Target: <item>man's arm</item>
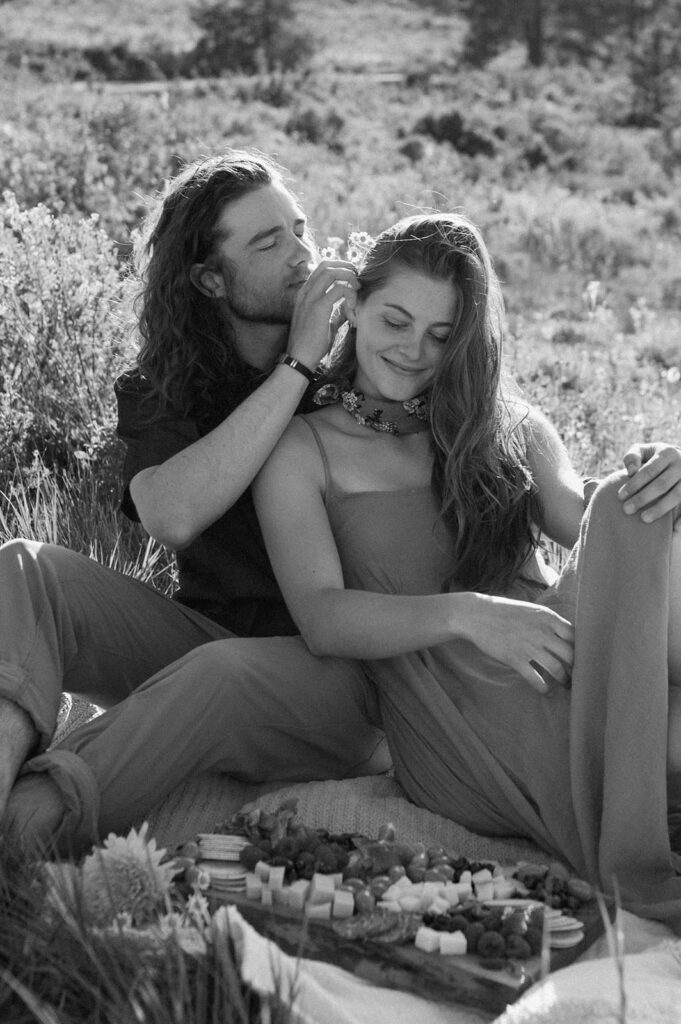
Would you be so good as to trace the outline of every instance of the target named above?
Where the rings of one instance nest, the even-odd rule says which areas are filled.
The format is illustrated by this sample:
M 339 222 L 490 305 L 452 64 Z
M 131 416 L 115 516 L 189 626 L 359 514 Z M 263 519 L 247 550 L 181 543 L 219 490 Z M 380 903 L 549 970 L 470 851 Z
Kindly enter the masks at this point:
M 130 494 L 141 522 L 149 534 L 173 551 L 184 548 L 229 509 L 250 485 L 274 447 L 298 407 L 307 385 L 306 377 L 290 365 L 276 365 L 268 379 L 212 431 L 159 464 L 145 468 L 136 474 L 130 482 Z M 327 350 L 329 342 L 329 321 L 335 305 L 353 294 L 358 286 L 354 269 L 348 262 L 327 260 L 320 263 L 300 290 L 296 303 L 289 336 L 288 352 L 310 370 L 315 368 Z
M 265 382 L 213 430 L 159 465 L 149 467 L 137 473 L 130 482 L 130 494 L 141 522 L 150 535 L 173 551 L 184 548 L 231 507 L 251 483 L 292 417 L 306 388 L 306 379 L 289 366 L 278 365 Z

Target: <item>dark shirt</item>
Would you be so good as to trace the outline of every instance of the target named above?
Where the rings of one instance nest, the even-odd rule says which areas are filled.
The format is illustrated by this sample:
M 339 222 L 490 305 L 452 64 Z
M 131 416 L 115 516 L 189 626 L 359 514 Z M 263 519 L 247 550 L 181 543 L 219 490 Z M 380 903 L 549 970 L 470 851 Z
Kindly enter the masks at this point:
M 249 488 L 234 505 L 189 545 L 176 553 L 179 587 L 173 598 L 201 612 L 240 636 L 295 635 L 298 631 L 286 608 L 268 559 Z M 162 463 L 212 430 L 264 381 L 262 372 L 248 368 L 239 381 L 217 404 L 195 419 L 168 409 L 154 419 L 157 408 L 150 387 L 136 370 L 120 376 L 114 387 L 118 404 L 118 434 L 128 446 L 123 471 L 124 492 L 121 509 L 130 519 L 140 521 L 128 488 L 132 478 L 143 469 Z

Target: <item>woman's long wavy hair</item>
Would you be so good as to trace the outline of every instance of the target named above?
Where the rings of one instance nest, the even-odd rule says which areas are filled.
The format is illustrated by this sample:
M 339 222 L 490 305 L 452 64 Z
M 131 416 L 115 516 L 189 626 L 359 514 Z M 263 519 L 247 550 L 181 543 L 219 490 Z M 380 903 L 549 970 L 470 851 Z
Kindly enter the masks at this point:
M 445 589 L 455 585 L 482 592 L 504 593 L 538 543 L 535 526 L 538 510 L 534 483 L 527 462 L 527 406 L 510 393 L 512 385 L 503 383 L 501 359 L 505 319 L 501 289 L 485 244 L 476 226 L 461 214 L 437 214 L 407 217 L 381 234 L 368 253 L 359 274 L 359 301 L 381 287 L 395 270 L 407 269 L 453 284 L 457 298 L 455 320 L 431 386 L 430 411 L 434 452 L 433 485 L 441 501 L 441 515 L 454 539 L 455 569 L 444 583 Z M 356 368 L 354 330 L 350 329 L 329 360 L 328 377 L 353 379 Z
M 138 327 L 142 342 L 136 364 L 155 395 L 154 407 L 159 415 L 169 406 L 188 415 L 195 409 L 205 409 L 243 373 L 244 366 L 236 351 L 230 329 L 218 302 L 205 295 L 190 280 L 190 270 L 195 263 L 210 263 L 219 240 L 218 221 L 225 206 L 254 190 L 270 184 L 283 182 L 282 170 L 265 156 L 245 151 L 234 151 L 191 164 L 170 181 L 156 208 L 145 221 L 136 250 L 136 262 L 142 285 L 137 301 Z

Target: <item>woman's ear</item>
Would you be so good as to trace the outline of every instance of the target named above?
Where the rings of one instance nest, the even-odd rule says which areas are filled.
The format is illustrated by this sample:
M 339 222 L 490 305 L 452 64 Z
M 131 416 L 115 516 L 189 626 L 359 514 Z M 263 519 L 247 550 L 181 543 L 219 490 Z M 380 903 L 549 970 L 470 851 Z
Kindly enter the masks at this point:
M 356 299 L 353 293 L 352 299 L 346 298 L 343 305 L 343 314 L 348 323 L 353 327 L 355 327 L 357 323 L 356 306 Z
M 193 285 L 203 294 L 210 298 L 222 298 L 226 297 L 226 289 L 224 279 L 220 271 L 209 265 L 204 263 L 193 264 L 190 270 L 190 279 Z

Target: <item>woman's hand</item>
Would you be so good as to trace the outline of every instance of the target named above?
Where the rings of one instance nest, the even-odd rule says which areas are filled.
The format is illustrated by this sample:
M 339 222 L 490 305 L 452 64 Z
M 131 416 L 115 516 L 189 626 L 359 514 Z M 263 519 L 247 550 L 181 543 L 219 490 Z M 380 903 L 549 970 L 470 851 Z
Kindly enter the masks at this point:
M 569 621 L 546 607 L 528 602 L 473 593 L 471 625 L 465 634 L 481 651 L 510 668 L 540 693 L 547 694 L 556 685 L 567 685 L 570 677 L 574 650 L 574 627 Z
M 681 449 L 672 445 L 661 443 L 650 443 L 633 445 L 625 455 L 623 461 L 630 478 L 619 490 L 618 496 L 623 503 L 623 511 L 629 515 L 640 512 L 641 521 L 651 523 L 672 511 L 677 525 L 681 511 Z
M 327 259 L 320 262 L 300 289 L 296 301 L 289 334 L 288 352 L 313 371 L 328 350 L 330 341 L 329 324 L 334 307 L 340 301 L 354 296 L 359 287 L 356 272 L 352 263 L 342 260 Z

